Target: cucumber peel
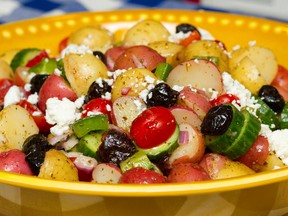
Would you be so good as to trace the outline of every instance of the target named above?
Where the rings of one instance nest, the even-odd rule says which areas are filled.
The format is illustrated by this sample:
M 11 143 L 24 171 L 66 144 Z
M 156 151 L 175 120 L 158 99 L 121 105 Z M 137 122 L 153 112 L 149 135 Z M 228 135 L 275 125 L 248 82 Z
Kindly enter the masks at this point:
M 79 152 L 83 153 L 83 155 L 95 158 L 97 159 L 96 152 L 101 144 L 102 143 L 102 139 L 103 131 L 96 131 L 98 132 L 93 132 L 89 133 L 82 137 L 79 141 L 69 152 Z
M 91 116 L 84 118 L 83 118 L 77 121 L 72 125 L 72 129 L 75 134 L 78 138 L 80 138 L 92 131 L 103 130 L 107 130 L 109 126 L 109 120 L 107 116 L 108 115 L 102 114 L 100 115 Z
M 261 127 L 261 123 L 259 119 L 247 110 L 243 110 L 239 111 L 235 106 L 231 104 L 227 104 L 227 106 L 231 106 L 233 109 L 233 117 L 231 122 L 228 128 L 225 133 L 217 136 L 205 135 L 205 144 L 208 148 L 214 152 L 225 155 L 232 160 L 238 158 L 246 153 L 256 139 L 260 131 Z
M 56 59 L 44 58 L 43 58 L 40 63 L 30 68 L 28 72 L 30 73 L 41 74 L 50 74 L 54 73 L 54 72 L 57 67 L 57 63 Z
M 288 103 L 285 103 L 285 105 L 280 115 L 279 116 L 279 128 L 282 129 L 287 129 L 288 127 Z
M 229 148 L 224 151 L 224 155 L 228 156 L 229 158 L 233 160 L 238 158 L 246 153 L 247 151 L 252 145 L 256 139 L 259 133 L 261 128 L 261 124 L 258 118 L 256 117 L 248 111 L 246 110 L 241 111 L 245 119 L 243 126 L 240 128 L 241 130 L 239 135 L 235 141 L 231 144 Z
M 155 75 L 159 78 L 164 81 L 166 81 L 167 78 L 170 72 L 173 68 L 170 64 L 166 63 L 159 63 L 156 68 L 155 71 Z
M 179 126 L 177 125 L 175 130 L 168 140 L 167 140 L 163 143 L 155 147 L 147 149 L 140 149 L 139 147 L 139 150 L 143 151 L 148 157 L 150 159 L 153 161 L 157 160 L 163 156 L 164 155 L 168 155 L 172 153 L 179 145 L 178 143 L 178 139 L 180 132 Z
M 226 104 L 223 106 L 229 106 L 231 107 L 233 111 L 233 115 L 231 123 L 225 133 L 217 136 L 207 135 L 205 137 L 205 142 L 206 146 L 214 152 L 221 153 L 219 154 L 224 153 L 225 150 L 230 147 L 230 146 L 239 135 L 240 133 L 240 129 L 244 123 L 245 120 L 243 115 L 242 114 L 234 105 L 230 104 Z
M 10 65 L 13 71 L 15 72 L 16 68 L 20 66 L 25 66 L 28 62 L 28 61 L 32 59 L 41 52 L 41 50 L 37 48 L 26 48 L 28 49 L 23 49 L 18 52 L 11 61 Z
M 144 152 L 140 150 L 130 157 L 120 163 L 120 168 L 123 173 L 128 170 L 134 167 L 142 167 L 149 170 L 153 168 L 154 166 L 154 164 L 152 163 Z

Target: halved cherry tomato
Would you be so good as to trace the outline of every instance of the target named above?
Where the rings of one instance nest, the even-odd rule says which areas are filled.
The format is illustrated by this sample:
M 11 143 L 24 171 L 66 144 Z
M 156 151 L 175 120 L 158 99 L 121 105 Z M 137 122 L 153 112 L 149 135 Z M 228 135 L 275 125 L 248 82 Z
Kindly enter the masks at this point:
M 210 103 L 212 106 L 216 106 L 221 104 L 232 103 L 234 100 L 237 104 L 239 100 L 239 99 L 236 95 L 230 94 L 224 94 L 222 95 L 221 95 L 218 97 L 210 101 Z
M 60 41 L 58 48 L 58 52 L 61 53 L 63 49 L 64 50 L 67 46 L 69 37 L 66 37 Z
M 27 62 L 26 67 L 31 67 L 40 63 L 43 58 L 49 58 L 48 54 L 45 50 L 41 50 L 40 53 L 33 58 Z
M 0 99 L 3 99 L 10 88 L 10 87 L 14 85 L 14 83 L 12 79 L 8 79 L 5 78 L 1 79 L 0 80 Z
M 130 134 L 136 143 L 137 146 L 141 148 L 146 149 L 158 146 L 164 142 L 172 135 L 176 128 L 176 121 L 170 110 L 164 107 L 158 106 L 154 106 L 156 107 L 151 107 L 143 111 L 132 123 L 130 131 Z
M 194 30 L 196 31 L 190 32 L 190 35 L 187 37 L 179 41 L 179 44 L 186 47 L 187 46 L 192 42 L 196 40 L 200 40 L 201 38 L 201 36 L 198 31 Z
M 111 116 L 112 102 L 109 100 L 102 98 L 96 98 L 91 100 L 87 103 L 88 104 L 83 105 L 83 109 L 82 116 L 83 118 L 87 116 L 88 112 L 92 112 L 96 113 L 99 112 L 108 115 L 110 121 L 111 123 Z
M 17 104 L 19 105 L 27 110 L 31 115 L 39 129 L 41 133 L 45 134 L 49 134 L 50 130 L 50 129 L 52 125 L 48 124 L 42 111 L 36 106 L 32 104 L 26 100 L 22 100 Z

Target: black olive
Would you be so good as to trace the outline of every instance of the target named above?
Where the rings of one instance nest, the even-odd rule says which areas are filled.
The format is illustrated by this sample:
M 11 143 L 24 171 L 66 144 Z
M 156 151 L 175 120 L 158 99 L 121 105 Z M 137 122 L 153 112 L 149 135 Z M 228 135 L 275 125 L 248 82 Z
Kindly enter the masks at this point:
M 93 55 L 100 59 L 105 65 L 106 63 L 106 58 L 104 54 L 100 51 L 93 51 Z
M 278 91 L 276 88 L 270 85 L 263 85 L 260 89 L 258 93 L 258 95 L 273 111 L 277 113 L 280 113 L 283 109 L 285 105 L 285 101 L 283 97 Z
M 156 84 L 154 88 L 150 90 L 147 96 L 147 107 L 158 106 L 162 106 L 167 108 L 171 107 L 177 103 L 179 92 L 174 90 L 167 84 L 163 82 Z
M 31 88 L 30 92 L 33 93 L 39 93 L 40 89 L 45 81 L 49 76 L 50 75 L 44 74 L 38 74 L 36 75 L 30 80 Z
M 183 23 L 176 26 L 176 33 L 182 32 L 185 33 L 196 31 L 200 34 L 198 35 L 201 35 L 197 28 L 194 26 L 190 24 L 186 23 Z
M 104 97 L 107 92 L 110 93 L 111 91 L 111 87 L 105 80 L 101 80 L 101 83 L 97 82 L 99 81 L 94 81 L 90 86 L 88 90 L 87 94 L 85 98 L 85 103 L 86 103 L 91 100 L 97 98 L 101 98 L 102 96 Z
M 110 163 L 119 166 L 120 163 L 125 160 L 129 157 L 136 153 L 136 148 L 132 141 L 132 139 L 124 132 L 119 129 L 111 129 L 104 135 L 103 136 L 103 140 L 96 153 L 99 159 L 103 162 Z
M 44 135 L 40 134 L 36 134 L 28 137 L 24 142 L 22 149 L 26 156 L 25 159 L 28 163 L 30 167 L 35 175 L 38 175 L 39 173 L 40 168 L 43 163 L 45 158 L 45 154 L 49 149 L 53 148 L 53 146 L 49 144 L 48 140 L 47 139 Z
M 220 135 L 226 132 L 232 121 L 233 115 L 233 110 L 230 106 L 224 105 L 219 105 L 211 108 L 205 116 L 201 125 L 201 130 L 202 134 L 215 136 Z

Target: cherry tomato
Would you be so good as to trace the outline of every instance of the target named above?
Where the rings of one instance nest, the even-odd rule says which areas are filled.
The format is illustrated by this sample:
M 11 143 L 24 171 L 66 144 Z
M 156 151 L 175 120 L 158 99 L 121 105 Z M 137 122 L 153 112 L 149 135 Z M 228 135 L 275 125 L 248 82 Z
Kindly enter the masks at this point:
M 40 53 L 33 58 L 27 62 L 26 67 L 31 67 L 40 63 L 43 58 L 47 58 L 49 57 L 46 51 L 45 50 L 41 50 Z
M 200 40 L 201 38 L 201 36 L 198 31 L 194 30 L 196 31 L 191 32 L 189 36 L 179 41 L 179 44 L 186 47 L 187 46 L 192 42 L 196 40 Z
M 63 49 L 64 50 L 67 46 L 69 37 L 64 37 L 66 38 L 62 39 L 62 41 L 60 41 L 58 48 L 58 52 L 61 53 Z
M 259 135 L 252 145 L 244 155 L 237 159 L 237 160 L 241 162 L 252 169 L 256 170 L 256 172 L 258 168 L 264 164 L 269 154 L 269 143 L 266 137 L 260 136 Z
M 0 79 L 0 99 L 3 99 L 10 88 L 10 87 L 14 85 L 14 84 L 13 80 L 4 78 L 2 79 Z
M 39 129 L 41 133 L 45 134 L 49 134 L 50 130 L 50 129 L 52 125 L 48 124 L 46 120 L 42 111 L 36 106 L 32 104 L 26 100 L 23 100 L 18 103 L 18 105 L 19 105 L 27 110 L 31 115 Z
M 278 71 L 273 81 L 272 81 L 271 85 L 276 86 L 280 86 L 278 87 L 284 88 L 284 90 L 288 91 L 288 70 L 284 67 L 280 65 L 278 65 Z
M 86 117 L 88 113 L 88 112 L 92 112 L 96 113 L 99 112 L 108 115 L 110 122 L 111 120 L 111 116 L 112 102 L 109 100 L 102 98 L 96 98 L 91 100 L 90 100 L 87 104 L 83 105 L 83 108 L 82 117 Z
M 228 94 L 224 94 L 222 95 L 221 95 L 218 97 L 210 101 L 210 103 L 212 106 L 216 106 L 221 104 L 232 103 L 234 100 L 237 104 L 238 103 L 239 99 L 236 95 Z
M 158 106 L 154 106 L 156 107 L 151 107 L 145 110 L 137 117 L 136 117 L 132 123 L 130 130 L 131 137 L 133 138 L 137 146 L 144 149 L 155 147 L 159 145 L 164 142 L 172 135 L 176 128 L 176 121 L 170 110 L 164 107 Z
M 140 184 L 144 184 L 163 183 L 167 183 L 167 178 L 162 175 L 151 170 L 148 170 L 141 167 L 137 167 L 130 169 L 124 173 L 122 175 L 120 179 L 120 183 L 125 183 Z

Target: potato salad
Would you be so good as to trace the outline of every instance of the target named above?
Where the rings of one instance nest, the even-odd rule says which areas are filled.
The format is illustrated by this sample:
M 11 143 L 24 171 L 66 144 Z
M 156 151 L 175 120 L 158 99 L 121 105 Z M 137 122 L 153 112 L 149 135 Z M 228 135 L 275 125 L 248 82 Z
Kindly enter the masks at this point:
M 169 27 L 164 23 L 150 19 L 135 22 L 131 27 L 112 30 L 105 25 L 82 26 L 60 41 L 55 41 L 59 46 L 58 54 L 52 56 L 49 51 L 39 47 L 29 47 L 2 53 L 0 59 L 0 170 L 54 180 L 117 184 L 121 183 L 143 184 L 189 182 L 214 180 L 254 174 L 288 166 L 288 70 L 278 63 L 275 54 L 268 48 L 257 45 L 257 41 L 251 41 L 245 46 L 235 46 L 229 50 L 220 38 L 215 38 L 204 30 L 189 23 L 179 23 Z

